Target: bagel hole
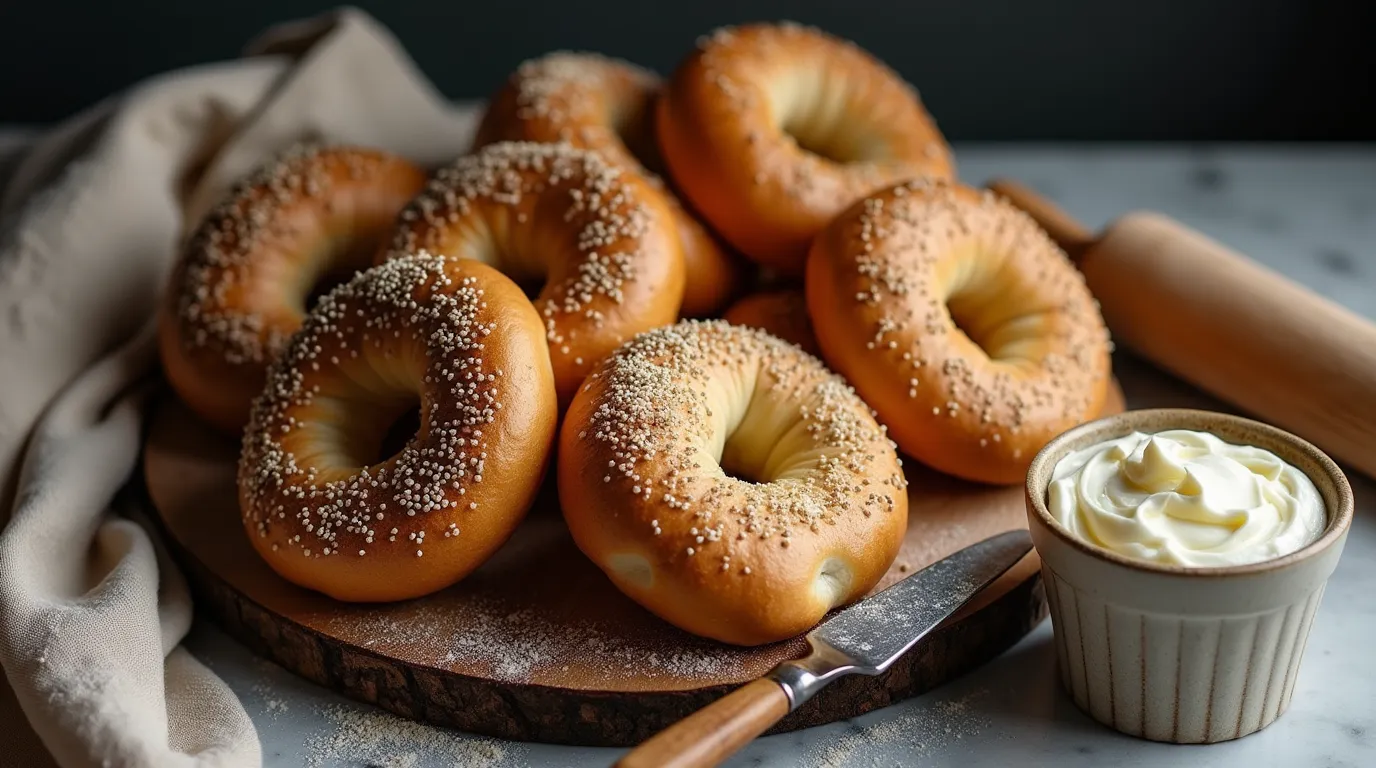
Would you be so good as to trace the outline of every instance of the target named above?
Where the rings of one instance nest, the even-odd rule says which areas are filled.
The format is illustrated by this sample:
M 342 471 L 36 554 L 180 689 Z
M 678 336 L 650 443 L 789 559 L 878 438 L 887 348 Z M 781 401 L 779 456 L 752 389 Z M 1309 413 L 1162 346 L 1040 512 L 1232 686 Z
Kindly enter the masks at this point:
M 397 392 L 394 399 L 362 401 L 355 399 L 340 402 L 337 407 L 342 410 L 346 409 L 351 416 L 336 433 L 341 462 L 350 467 L 365 467 L 382 463 L 402 452 L 410 440 L 420 432 L 421 407 L 418 397 Z
M 299 287 L 303 311 L 310 312 L 322 297 L 353 278 L 358 272 L 371 266 L 384 241 L 382 235 L 391 229 L 385 229 L 375 233 L 367 231 L 343 233 L 330 237 L 310 252 L 302 277 L 308 284 Z
M 454 236 L 455 240 L 442 250 L 446 256 L 472 259 L 496 268 L 516 284 L 530 300 L 538 298 L 552 277 L 548 264 L 551 254 L 566 254 L 572 247 L 559 239 L 559 233 L 569 229 L 565 221 L 568 199 L 558 195 L 543 195 L 533 211 L 520 211 L 504 206 L 496 213 L 468 223 Z
M 719 464 L 724 474 L 734 479 L 754 484 L 759 484 L 771 482 L 771 478 L 763 477 L 763 466 L 757 461 L 747 461 L 746 451 L 733 450 L 732 434 L 726 441 Z
M 1015 362 L 1026 358 L 1026 341 L 1040 336 L 1042 306 L 1029 292 L 1028 288 L 1017 281 L 1007 279 L 992 271 L 979 269 L 974 266 L 988 261 L 972 256 L 959 262 L 968 266 L 956 271 L 948 285 L 948 294 L 945 304 L 954 326 L 991 360 L 999 362 Z
M 724 456 L 721 466 L 724 474 L 728 477 L 748 483 L 760 483 L 761 481 L 746 474 L 738 469 L 733 467 L 726 461 Z
M 979 315 L 969 307 L 961 302 L 958 297 L 952 296 L 947 302 L 947 309 L 956 328 L 993 360 L 997 356 L 990 349 L 988 345 L 989 329 L 974 320 Z
M 544 288 L 546 281 L 542 279 L 525 276 L 515 280 L 514 281 L 526 296 L 533 301 L 538 298 Z
M 785 89 L 775 94 L 776 114 L 781 115 L 779 128 L 803 150 L 833 163 L 844 164 L 868 162 L 882 159 L 883 144 L 872 139 L 872 130 L 856 117 L 847 84 L 840 78 L 830 76 L 825 70 L 798 73 L 796 82 L 784 83 Z
M 724 388 L 708 394 L 714 413 L 720 421 L 719 432 L 722 436 L 719 450 L 709 447 L 710 454 L 726 477 L 753 484 L 766 484 L 778 481 L 797 466 L 800 455 L 808 452 L 812 445 L 810 440 L 799 440 L 800 435 L 806 435 L 807 420 L 800 418 L 797 408 L 779 407 L 778 393 L 773 389 L 771 377 L 753 372 L 745 376 L 724 378 L 719 382 Z
M 321 298 L 352 278 L 355 273 L 354 269 L 336 269 L 325 273 L 316 279 L 305 294 L 304 309 L 307 313 L 312 310 Z
M 372 464 L 379 463 L 401 453 L 408 443 L 419 433 L 421 409 L 418 399 L 410 403 L 408 407 L 393 419 L 383 432 L 378 444 Z
M 846 164 L 863 160 L 855 153 L 851 152 L 849 147 L 839 142 L 837 136 L 818 131 L 811 126 L 795 124 L 783 126 L 784 132 L 791 137 L 800 148 L 809 153 L 838 164 Z

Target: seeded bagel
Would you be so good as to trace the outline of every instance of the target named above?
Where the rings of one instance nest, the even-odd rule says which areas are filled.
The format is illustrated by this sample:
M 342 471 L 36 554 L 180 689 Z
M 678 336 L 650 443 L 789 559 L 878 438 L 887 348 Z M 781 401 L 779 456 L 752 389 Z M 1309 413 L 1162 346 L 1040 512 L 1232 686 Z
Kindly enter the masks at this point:
M 536 495 L 551 450 L 557 417 L 553 375 L 539 317 L 517 285 L 493 269 L 472 260 L 448 260 L 423 254 L 396 259 L 367 271 L 323 297 L 269 371 L 266 389 L 255 401 L 244 437 L 238 474 L 242 520 L 255 549 L 275 571 L 292 582 L 342 600 L 369 602 L 400 600 L 427 594 L 458 581 L 485 561 L 512 533 Z M 415 424 L 400 430 L 411 413 Z
M 159 347 L 165 373 L 180 397 L 203 419 L 237 437 L 247 420 L 252 399 L 263 389 L 265 370 L 303 321 L 313 294 L 323 285 L 349 278 L 356 270 L 368 267 L 393 230 L 398 213 L 425 184 L 425 172 L 404 159 L 375 150 L 346 147 L 299 146 L 285 152 L 240 182 L 195 230 L 173 273 L 159 316 Z
M 661 617 L 687 631 L 735 644 L 756 646 L 806 632 L 831 609 L 859 599 L 875 585 L 895 558 L 907 527 L 906 485 L 894 446 L 863 402 L 817 359 L 766 333 L 718 321 L 689 321 L 643 334 L 618 350 L 588 378 L 571 405 L 561 433 L 558 472 L 561 507 L 575 542 L 627 595 Z
M 1054 436 L 1100 414 L 1110 384 L 1109 334 L 1081 274 L 1031 218 L 992 194 L 940 181 L 913 181 L 873 194 L 836 218 L 814 242 L 808 262 L 806 293 L 818 343 L 828 363 L 847 377 L 878 414 L 905 453 L 943 472 L 986 483 L 1020 484 L 1034 455 Z
M 628 62 L 593 53 L 558 51 L 522 63 L 489 102 L 475 137 L 475 148 L 502 141 L 560 142 L 597 152 L 613 164 L 640 174 L 652 185 L 664 191 L 675 218 L 686 264 L 686 280 L 682 314 L 692 318 L 717 313 L 731 296 L 742 276 L 738 260 L 728 255 L 698 219 L 686 210 L 659 177 L 663 166 L 653 134 L 654 104 L 662 85 L 657 74 Z
M 912 88 L 894 72 L 855 45 L 814 29 L 793 24 L 759 24 L 719 30 L 701 39 L 697 48 L 675 71 L 658 104 L 658 141 L 671 177 L 688 201 L 727 242 L 760 264 L 784 274 L 801 275 L 811 239 L 834 216 L 862 196 L 915 176 L 953 176 L 952 153 Z

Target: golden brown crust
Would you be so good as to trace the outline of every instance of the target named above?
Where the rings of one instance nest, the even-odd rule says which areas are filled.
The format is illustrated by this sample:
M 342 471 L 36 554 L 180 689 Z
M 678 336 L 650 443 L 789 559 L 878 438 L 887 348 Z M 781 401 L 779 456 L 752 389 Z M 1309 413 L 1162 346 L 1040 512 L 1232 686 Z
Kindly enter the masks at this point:
M 544 143 L 563 143 L 601 153 L 610 163 L 651 175 L 661 170 L 653 137 L 653 102 L 662 82 L 656 74 L 632 63 L 592 53 L 557 51 L 523 62 L 490 100 L 475 135 L 474 150 L 502 141 L 528 141 Z
M 765 333 L 721 322 L 688 321 L 642 334 L 610 356 L 579 390 L 562 427 L 559 455 L 559 492 L 564 514 L 577 545 L 630 597 L 684 630 L 732 643 L 753 646 L 805 632 L 833 607 L 856 600 L 874 586 L 895 557 L 906 529 L 906 486 L 895 449 L 867 407 L 844 382 L 813 357 Z
M 723 319 L 733 324 L 760 329 L 796 345 L 809 354 L 820 357 L 820 352 L 808 313 L 805 294 L 799 289 L 786 288 L 748 295 L 734 303 L 723 315 Z
M 730 298 L 741 279 L 740 265 L 664 185 L 659 175 L 663 167 L 655 142 L 653 105 L 662 83 L 656 74 L 628 62 L 592 53 L 558 51 L 522 63 L 490 101 L 475 136 L 475 149 L 502 141 L 560 142 L 601 153 L 609 162 L 641 174 L 649 183 L 664 192 L 676 218 L 687 270 L 682 315 L 695 317 L 715 314 Z
M 392 230 L 398 212 L 425 184 L 425 172 L 402 158 L 371 149 L 303 146 L 291 149 L 240 182 L 195 230 L 175 270 L 160 311 L 159 344 L 164 368 L 173 387 L 193 411 L 222 430 L 237 434 L 247 420 L 250 402 L 263 388 L 265 368 L 280 352 L 305 315 L 307 297 L 320 279 L 345 277 L 368 264 Z
M 845 375 L 876 410 L 904 452 L 936 469 L 973 480 L 1003 484 L 1020 483 L 1034 454 L 1055 435 L 1098 414 L 1109 386 L 1110 342 L 1095 300 L 1066 256 L 1028 216 L 993 195 L 950 183 L 919 181 L 896 186 L 866 198 L 842 214 L 815 239 L 808 262 L 807 299 L 818 341 L 829 363 Z
M 401 215 L 391 252 L 404 255 L 421 250 L 444 256 L 469 258 L 493 263 L 518 282 L 544 282 L 534 303 L 542 318 L 561 403 L 567 402 L 587 372 L 604 356 L 637 333 L 675 321 L 683 295 L 684 263 L 672 216 L 663 197 L 637 175 L 610 164 L 598 154 L 561 144 L 503 142 L 489 146 L 443 169 Z
M 860 197 L 896 182 L 923 175 L 950 177 L 953 173 L 951 152 L 913 90 L 888 68 L 854 45 L 810 28 L 793 25 L 757 25 L 721 30 L 701 40 L 698 48 L 676 71 L 658 105 L 657 127 L 660 147 L 675 184 L 702 215 L 732 245 L 761 264 L 795 276 L 802 271 L 809 241 L 829 219 Z
M 240 503 L 245 526 L 256 549 L 276 571 L 292 582 L 347 601 L 387 601 L 416 597 L 453 584 L 478 566 L 507 539 L 536 495 L 554 437 L 557 414 L 553 378 L 540 319 L 517 285 L 491 268 L 470 260 L 449 260 L 422 254 L 393 260 L 362 273 L 321 299 L 272 368 L 245 434 L 239 470 Z M 387 457 L 384 436 L 394 420 L 417 404 L 419 429 L 399 451 Z

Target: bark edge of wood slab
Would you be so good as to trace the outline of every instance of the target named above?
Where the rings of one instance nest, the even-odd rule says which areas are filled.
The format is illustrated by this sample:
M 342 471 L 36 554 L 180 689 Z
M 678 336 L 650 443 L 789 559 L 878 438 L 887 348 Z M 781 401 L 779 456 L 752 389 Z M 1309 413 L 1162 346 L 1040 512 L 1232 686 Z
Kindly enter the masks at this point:
M 628 600 L 574 547 L 550 498 L 542 501 L 503 549 L 460 585 L 419 600 L 379 606 L 347 606 L 283 581 L 254 553 L 240 523 L 234 482 L 237 445 L 207 427 L 171 398 L 154 406 L 143 454 L 144 486 L 153 514 L 195 594 L 197 610 L 257 654 L 313 682 L 407 718 L 503 739 L 574 745 L 627 747 L 637 745 L 809 648 L 805 638 L 753 649 L 733 649 L 680 633 Z M 1031 555 L 879 677 L 851 676 L 838 680 L 772 727 L 773 734 L 847 719 L 929 691 L 981 665 L 1013 645 L 1046 617 L 1046 607 L 1038 560 Z M 641 642 L 675 643 L 670 651 L 709 661 L 712 653 L 726 659 L 673 677 L 663 670 L 603 669 L 582 645 L 581 625 L 567 625 L 567 637 L 557 636 L 533 651 L 554 652 L 548 663 L 515 680 L 494 665 L 443 658 L 454 633 L 468 626 L 445 617 L 464 616 L 480 601 L 509 600 L 552 614 L 553 622 L 600 611 L 608 626 L 596 640 L 635 650 Z M 906 462 L 913 491 L 908 533 L 898 559 L 879 586 L 883 587 L 984 537 L 1026 524 L 1022 486 L 998 488 L 960 482 Z M 1123 410 L 1117 389 L 1108 413 Z M 508 578 L 513 565 L 521 566 L 519 579 Z
M 758 679 L 738 688 L 707 707 L 670 726 L 631 751 L 615 764 L 616 768 L 708 768 L 716 766 L 767 730 L 789 713 L 790 702 L 782 687 L 771 679 Z

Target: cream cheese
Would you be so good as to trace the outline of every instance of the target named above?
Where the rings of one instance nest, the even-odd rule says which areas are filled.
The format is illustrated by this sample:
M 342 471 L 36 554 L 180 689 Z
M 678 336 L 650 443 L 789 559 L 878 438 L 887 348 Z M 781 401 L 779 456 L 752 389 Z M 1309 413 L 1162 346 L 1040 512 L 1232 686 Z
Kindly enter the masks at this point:
M 1320 536 L 1327 522 L 1323 502 L 1314 484 L 1305 474 L 1266 449 L 1228 443 L 1209 433 L 1172 429 L 1154 434 L 1137 433 L 1084 448 L 1065 457 L 1056 465 L 1048 493 L 1048 510 L 1074 536 L 1124 556 L 1154 563 L 1198 567 L 1216 567 L 1258 562 L 1297 551 Z

